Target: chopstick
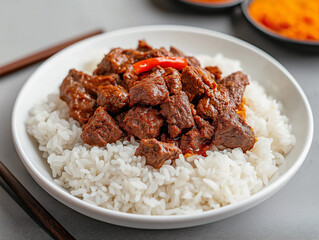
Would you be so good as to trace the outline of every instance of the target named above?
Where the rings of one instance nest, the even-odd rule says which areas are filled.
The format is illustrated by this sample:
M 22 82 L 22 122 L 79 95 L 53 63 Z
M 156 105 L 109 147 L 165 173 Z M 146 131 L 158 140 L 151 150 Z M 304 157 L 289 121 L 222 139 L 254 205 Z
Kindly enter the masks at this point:
M 71 240 L 75 239 L 47 210 L 31 195 L 17 179 L 6 167 L 0 160 L 0 175 L 6 184 L 8 188 L 4 187 L 5 189 L 23 209 L 25 209 L 30 216 L 34 219 L 35 218 L 40 221 L 35 221 L 38 223 L 52 236 L 57 239 L 62 239 Z M 16 194 L 16 197 L 12 196 Z
M 44 50 L 12 62 L 3 66 L 0 66 L 0 77 L 18 70 L 35 63 L 46 59 L 63 49 L 77 42 L 90 37 L 103 33 L 103 30 L 100 30 L 100 29 L 80 36 L 73 39 L 48 48 Z

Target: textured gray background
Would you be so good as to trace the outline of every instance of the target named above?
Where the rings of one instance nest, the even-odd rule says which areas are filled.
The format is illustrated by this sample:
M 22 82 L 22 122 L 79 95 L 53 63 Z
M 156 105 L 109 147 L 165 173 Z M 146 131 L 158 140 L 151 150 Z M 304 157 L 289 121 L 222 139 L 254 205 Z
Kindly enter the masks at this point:
M 0 0 L 0 65 L 40 49 L 99 27 L 109 31 L 134 26 L 156 24 L 174 24 L 196 26 L 223 32 L 245 40 L 257 46 L 270 54 L 282 63 L 295 77 L 307 95 L 313 110 L 316 124 L 319 112 L 318 102 L 319 80 L 319 54 L 302 52 L 295 49 L 290 49 L 265 37 L 253 29 L 243 18 L 238 9 L 228 14 L 215 14 L 207 12 L 201 12 L 169 0 L 119 0 L 115 1 L 97 0 L 92 1 L 78 0 L 55 0 L 50 1 L 38 0 Z M 9 75 L 0 79 L 0 158 L 25 186 L 54 217 L 59 221 L 78 239 L 319 239 L 319 193 L 318 130 L 315 129 L 314 140 L 309 155 L 301 168 L 292 180 L 278 193 L 268 200 L 250 210 L 243 213 L 215 223 L 187 229 L 154 231 L 125 228 L 104 223 L 82 215 L 70 209 L 54 199 L 49 195 L 33 180 L 24 167 L 15 151 L 11 137 L 11 115 L 16 96 L 24 83 L 39 64 L 35 65 Z M 0 186 L 0 239 L 51 239 L 48 235 L 18 206 Z

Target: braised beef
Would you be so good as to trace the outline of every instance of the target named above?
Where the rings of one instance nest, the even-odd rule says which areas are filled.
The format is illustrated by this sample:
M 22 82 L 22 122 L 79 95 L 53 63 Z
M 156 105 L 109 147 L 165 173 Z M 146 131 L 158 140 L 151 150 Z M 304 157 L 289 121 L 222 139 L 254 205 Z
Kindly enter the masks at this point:
M 149 76 L 138 82 L 132 87 L 131 87 L 129 91 L 130 95 L 130 106 L 136 105 L 137 104 L 143 106 L 154 106 L 160 104 L 168 97 L 169 93 L 166 86 L 165 82 L 162 76 L 158 76 L 157 74 L 150 74 Z
M 150 53 L 152 57 L 168 57 L 166 56 L 170 57 L 174 55 L 164 47 L 162 47 L 157 49 L 155 48 L 150 50 Z
M 130 135 L 132 135 L 141 139 L 147 139 L 159 137 L 161 128 L 164 122 L 164 120 L 158 111 L 150 107 L 149 108 L 139 106 L 131 108 L 125 116 L 121 125 L 122 128 Z
M 118 74 L 112 73 L 112 74 L 101 76 L 98 75 L 90 77 L 91 78 L 85 78 L 83 81 L 83 85 L 90 93 L 95 95 L 97 94 L 97 90 L 99 86 L 112 85 L 117 85 L 121 80 L 120 76 Z
M 104 147 L 107 143 L 111 143 L 116 141 L 121 138 L 123 132 L 121 130 L 117 125 L 114 120 L 107 112 L 103 107 L 98 107 L 86 125 L 83 126 L 83 130 L 81 136 L 84 143 L 101 147 Z
M 201 136 L 207 139 L 211 140 L 214 134 L 214 128 L 209 122 L 204 120 L 204 119 L 199 116 L 195 116 L 194 119 L 197 126 L 201 134 Z
M 210 98 L 206 97 L 201 99 L 200 99 L 197 105 L 196 110 L 197 114 L 203 118 L 207 120 L 211 120 L 214 121 L 217 119 L 218 115 L 218 111 L 215 107 L 213 103 Z
M 211 76 L 215 81 L 218 85 L 220 82 L 222 73 L 220 69 L 216 66 L 207 66 L 209 67 L 205 67 L 205 71 L 206 69 L 209 73 L 210 71 Z
M 63 81 L 60 87 L 60 96 L 61 100 L 65 101 L 69 107 L 70 111 L 70 117 L 78 121 L 81 125 L 86 123 L 93 114 L 95 106 L 95 100 L 84 87 L 82 83 L 84 79 L 88 78 L 89 76 L 81 72 L 74 70 L 76 69 L 71 69 L 66 77 Z
M 181 136 L 180 147 L 185 155 L 186 152 L 187 153 L 201 153 L 201 150 L 210 145 L 214 134 L 214 127 L 208 122 L 198 116 L 194 117 L 197 127 L 192 129 L 185 134 Z M 204 152 L 201 154 L 205 154 Z
M 180 57 L 184 57 L 187 61 L 189 66 L 198 67 L 202 66 L 201 65 L 197 58 L 196 58 L 192 56 L 185 56 L 185 54 L 179 49 L 173 46 L 170 47 L 170 52 L 175 56 Z
M 140 40 L 138 41 L 138 45 L 137 49 L 138 51 L 147 52 L 153 49 L 150 45 L 149 46 L 145 40 Z
M 229 103 L 228 91 L 223 86 L 219 85 L 216 89 L 207 91 L 206 93 L 207 97 L 204 97 L 200 99 L 198 103 L 196 108 L 197 112 L 198 115 L 207 120 L 216 121 L 218 114 L 218 113 L 222 111 L 228 107 Z
M 125 65 L 129 60 L 128 56 L 122 52 L 125 51 L 121 48 L 114 48 L 108 53 L 98 65 L 97 69 L 92 73 L 95 75 L 106 75 L 112 73 L 123 73 L 126 69 L 125 70 Z
M 183 154 L 190 153 L 194 153 L 198 151 L 202 148 L 208 144 L 208 143 L 207 139 L 206 139 L 201 136 L 201 134 L 198 129 L 194 128 L 196 129 L 192 129 L 186 133 L 182 135 L 181 139 L 180 148 L 182 150 Z
M 133 68 L 131 64 L 126 70 L 124 74 L 123 75 L 123 82 L 122 80 L 121 84 L 125 89 L 129 91 L 139 80 L 139 76 L 138 75 Z
M 163 75 L 164 77 L 165 82 L 170 94 L 179 94 L 182 89 L 181 79 L 179 71 L 171 67 L 167 67 L 169 68 L 165 68 L 165 71 Z
M 247 75 L 244 74 L 240 71 L 238 71 L 221 80 L 220 85 L 223 85 L 228 91 L 230 102 L 229 102 L 232 107 L 237 108 L 239 107 L 242 101 L 242 99 L 246 86 L 249 85 L 249 81 Z
M 160 137 L 160 141 L 167 143 L 169 143 L 175 145 L 177 147 L 181 146 L 180 145 L 180 139 L 178 138 L 174 138 L 176 139 L 171 138 L 167 133 L 163 132 Z
M 173 46 L 171 46 L 170 49 L 170 51 L 174 56 L 179 57 L 185 57 L 185 56 L 184 52 L 177 48 Z
M 97 103 L 99 106 L 103 106 L 108 112 L 113 113 L 118 113 L 128 104 L 129 100 L 129 96 L 128 92 L 121 86 L 107 85 L 106 86 L 102 86 L 98 87 L 97 96 Z
M 171 159 L 172 161 L 179 157 L 179 153 L 180 155 L 182 153 L 180 149 L 172 144 L 168 143 L 161 142 L 153 138 L 154 139 L 142 139 L 139 146 L 136 150 L 135 155 L 138 156 L 144 156 L 146 159 L 146 164 L 151 166 L 157 169 L 161 168 L 165 161 Z
M 168 122 L 168 132 L 170 136 L 170 137 L 174 138 L 181 134 L 184 129 L 192 128 L 195 124 L 191 109 L 191 108 L 187 95 L 182 91 L 181 90 L 180 94 L 170 96 L 167 99 L 161 106 L 162 110 L 161 109 L 161 113 L 166 119 L 167 124 Z
M 165 47 L 153 48 L 143 40 L 140 40 L 136 49 L 113 48 L 102 60 L 95 71 L 93 76 L 71 69 L 60 87 L 60 98 L 68 104 L 70 111 L 70 116 L 79 122 L 82 126 L 83 131 L 81 135 L 84 143 L 101 147 L 129 136 L 133 136 L 141 140 L 140 145 L 136 151 L 136 156 L 145 156 L 147 164 L 159 169 L 167 159 L 175 160 L 181 152 L 185 154 L 200 154 L 204 156 L 206 152 L 213 145 L 231 148 L 241 147 L 244 152 L 251 149 L 256 141 L 253 130 L 249 127 L 241 116 L 245 116 L 245 111 L 242 107 L 244 90 L 249 83 L 247 76 L 241 72 L 236 72 L 222 79 L 222 71 L 216 66 L 209 66 L 204 69 L 200 67 L 200 63 L 195 57 L 187 56 L 180 50 L 172 46 L 169 51 Z M 134 69 L 133 64 L 146 58 L 163 57 L 184 57 L 189 65 L 182 69 L 178 68 L 156 66 L 147 71 L 141 73 Z
M 216 84 L 214 80 L 211 77 L 205 70 L 198 67 L 193 67 L 187 66 L 187 67 L 183 69 L 181 77 L 182 87 L 183 91 L 185 91 L 190 101 L 192 101 L 196 97 L 201 97 L 204 93 L 210 89 L 212 89 L 216 88 Z
M 138 61 L 139 61 L 152 57 L 150 53 L 148 52 L 139 51 L 134 49 L 126 49 L 122 52 L 128 56 L 128 63 L 130 63 L 132 64 Z
M 240 147 L 245 152 L 251 149 L 256 141 L 253 130 L 245 123 L 244 119 L 237 114 L 233 109 L 229 108 L 219 114 L 216 126 L 215 131 L 214 137 L 212 142 L 216 145 L 221 145 L 225 147 L 231 148 L 235 148 Z

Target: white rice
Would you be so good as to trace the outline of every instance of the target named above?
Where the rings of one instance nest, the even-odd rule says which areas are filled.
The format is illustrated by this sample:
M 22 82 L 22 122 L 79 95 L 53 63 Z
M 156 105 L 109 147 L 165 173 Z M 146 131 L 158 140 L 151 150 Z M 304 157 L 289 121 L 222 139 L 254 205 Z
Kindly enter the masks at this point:
M 214 209 L 246 199 L 266 185 L 295 143 L 295 138 L 291 133 L 291 128 L 286 117 L 280 114 L 281 106 L 277 101 L 266 95 L 264 89 L 252 80 L 245 93 L 246 105 L 246 121 L 254 130 L 257 140 L 253 149 L 244 154 L 240 148 L 220 151 L 216 149 L 209 151 L 207 157 L 197 156 L 192 156 L 186 159 L 181 155 L 176 161 L 176 167 L 171 166 L 168 160 L 159 171 L 146 165 L 144 157 L 135 157 L 134 153 L 139 144 L 133 137 L 128 141 L 118 141 L 103 148 L 91 147 L 83 143 L 80 136 L 82 130 L 78 123 L 70 118 L 67 105 L 59 99 L 58 93 L 51 94 L 46 101 L 33 107 L 27 122 L 27 129 L 29 134 L 35 137 L 43 154 L 49 165 L 56 183 L 69 191 L 73 195 L 89 203 L 113 210 L 131 213 L 151 215 L 172 215 L 187 214 Z M 198 57 L 203 65 L 218 65 L 225 76 L 240 69 L 240 62 L 225 58 L 220 54 L 214 57 L 202 56 Z

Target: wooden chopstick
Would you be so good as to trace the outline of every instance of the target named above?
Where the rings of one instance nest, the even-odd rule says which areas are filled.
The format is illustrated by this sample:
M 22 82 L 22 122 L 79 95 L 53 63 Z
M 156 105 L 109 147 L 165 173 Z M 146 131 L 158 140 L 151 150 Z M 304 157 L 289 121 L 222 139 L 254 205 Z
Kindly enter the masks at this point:
M 39 52 L 20 59 L 12 62 L 6 65 L 0 67 L 0 77 L 18 70 L 35 63 L 46 59 L 63 49 L 77 42 L 90 37 L 103 33 L 103 30 L 95 30 L 95 31 L 85 34 L 68 41 L 59 44 Z
M 12 192 L 16 195 L 19 200 L 16 202 L 20 205 L 24 205 L 23 208 L 29 210 L 39 221 L 44 228 L 49 232 L 57 239 L 62 239 L 71 240 L 75 239 L 48 211 L 31 195 L 17 179 L 6 167 L 0 160 L 0 175 Z

